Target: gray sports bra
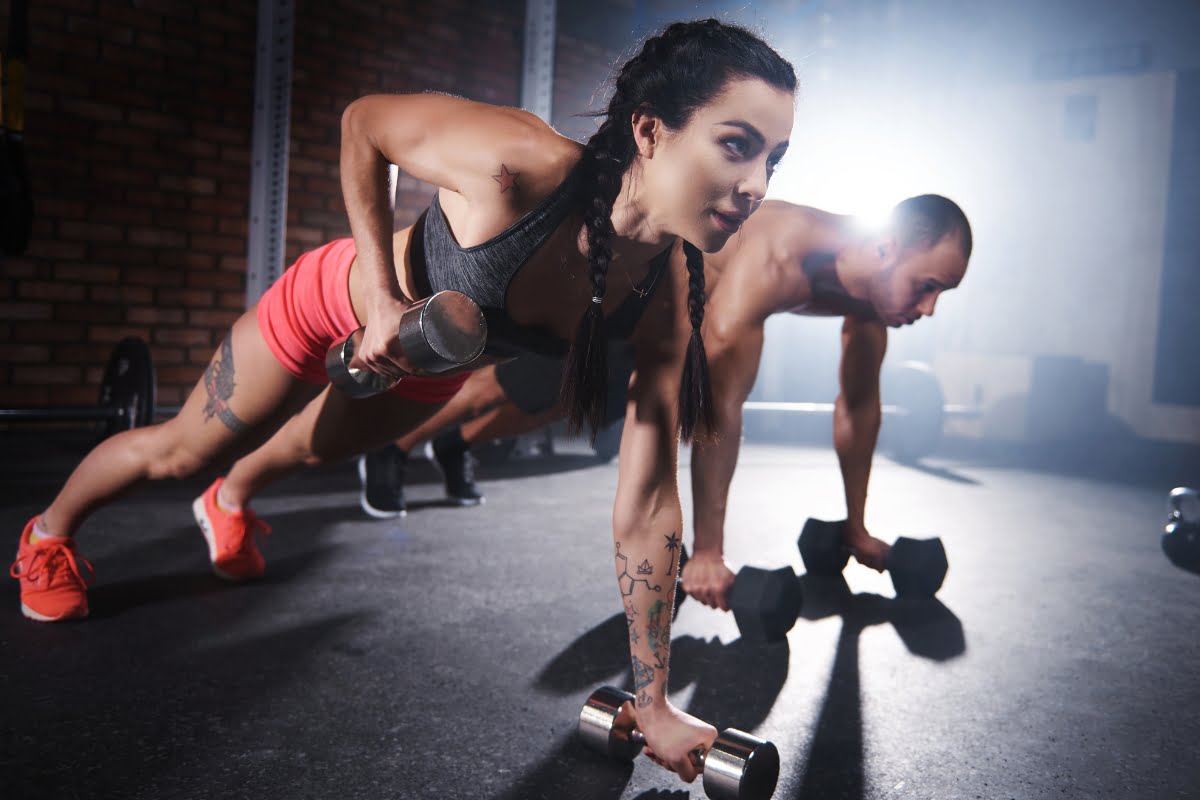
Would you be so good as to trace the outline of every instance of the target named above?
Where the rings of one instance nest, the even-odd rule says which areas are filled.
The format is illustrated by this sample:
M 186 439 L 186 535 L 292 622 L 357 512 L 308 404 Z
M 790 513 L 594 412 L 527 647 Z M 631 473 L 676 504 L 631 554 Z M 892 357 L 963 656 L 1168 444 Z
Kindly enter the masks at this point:
M 542 327 L 517 324 L 506 312 L 505 303 L 508 287 L 519 270 L 568 216 L 576 200 L 573 191 L 577 182 L 577 171 L 573 170 L 563 182 L 534 209 L 502 232 L 480 245 L 464 248 L 457 243 L 435 193 L 429 208 L 414 225 L 410 254 L 414 283 L 425 296 L 441 290 L 456 290 L 469 296 L 480 306 L 488 325 L 488 340 L 485 353 L 503 358 L 527 351 L 560 358 L 567 353 L 568 343 Z M 627 339 L 640 319 L 667 266 L 670 251 L 670 246 L 653 260 L 646 277 L 617 309 L 606 318 L 606 338 Z

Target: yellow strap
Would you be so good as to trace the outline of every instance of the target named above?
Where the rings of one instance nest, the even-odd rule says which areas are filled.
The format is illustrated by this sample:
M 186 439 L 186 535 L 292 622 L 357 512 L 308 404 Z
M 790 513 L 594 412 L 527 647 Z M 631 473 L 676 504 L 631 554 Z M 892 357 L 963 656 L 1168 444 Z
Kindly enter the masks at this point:
M 24 61 L 15 59 L 8 62 L 8 73 L 6 77 L 5 88 L 7 102 L 4 108 L 6 126 L 10 130 L 17 133 L 23 132 L 25 124 L 24 109 L 24 93 L 26 65 Z

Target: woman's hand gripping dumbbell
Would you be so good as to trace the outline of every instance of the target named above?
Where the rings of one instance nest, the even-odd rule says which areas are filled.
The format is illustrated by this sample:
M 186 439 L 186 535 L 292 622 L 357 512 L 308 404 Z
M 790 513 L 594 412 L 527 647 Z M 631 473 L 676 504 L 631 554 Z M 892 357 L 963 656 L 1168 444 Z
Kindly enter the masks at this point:
M 423 373 L 441 373 L 469 363 L 482 354 L 487 338 L 487 326 L 481 310 L 468 296 L 454 291 L 443 291 L 413 303 L 401 316 L 396 336 L 398 349 L 414 370 Z M 351 397 L 363 398 L 388 391 L 401 379 L 374 372 L 359 363 L 355 357 L 366 328 L 360 328 L 347 337 L 335 343 L 326 354 L 326 371 L 333 385 Z
M 792 568 L 788 566 L 770 570 L 749 566 L 742 567 L 736 575 L 729 571 L 720 556 L 690 559 L 686 548 L 681 548 L 680 579 L 676 586 L 675 611 L 689 594 L 685 579 L 705 588 L 705 592 L 696 598 L 706 606 L 732 611 L 742 637 L 759 642 L 774 642 L 784 639 L 799 617 L 802 605 L 801 586 Z M 703 572 L 692 572 L 698 566 Z
M 773 744 L 734 729 L 727 729 L 720 733 L 707 751 L 698 749 L 692 753 L 693 762 L 703 777 L 704 790 L 711 800 L 767 800 L 772 796 L 777 782 L 780 764 L 779 752 Z M 615 687 L 605 686 L 592 693 L 581 711 L 578 728 L 580 739 L 591 748 L 616 759 L 633 760 L 645 745 L 645 739 L 637 727 L 632 709 L 634 696 Z

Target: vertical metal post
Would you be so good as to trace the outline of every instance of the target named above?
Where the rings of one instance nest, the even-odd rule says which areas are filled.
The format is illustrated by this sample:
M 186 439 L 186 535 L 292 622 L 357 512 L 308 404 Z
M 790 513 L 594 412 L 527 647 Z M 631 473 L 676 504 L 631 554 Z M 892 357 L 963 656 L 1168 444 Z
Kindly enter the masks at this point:
M 247 262 L 246 306 L 252 306 L 282 272 L 287 205 L 288 157 L 292 71 L 294 0 L 258 0 L 258 15 L 249 228 Z
M 548 123 L 551 121 L 556 33 L 556 0 L 527 0 L 526 9 L 522 83 L 520 103 L 523 108 L 535 114 Z

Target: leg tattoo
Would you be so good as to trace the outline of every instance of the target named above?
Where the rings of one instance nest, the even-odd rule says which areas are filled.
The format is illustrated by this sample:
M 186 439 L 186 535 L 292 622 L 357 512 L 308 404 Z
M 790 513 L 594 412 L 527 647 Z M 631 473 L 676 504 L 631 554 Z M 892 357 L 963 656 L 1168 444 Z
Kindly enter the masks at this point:
M 204 374 L 203 380 L 207 396 L 204 412 L 206 422 L 216 416 L 234 433 L 242 433 L 248 428 L 247 424 L 235 415 L 228 405 L 235 387 L 235 377 L 232 344 L 232 333 L 225 338 L 218 354 L 210 363 Z

